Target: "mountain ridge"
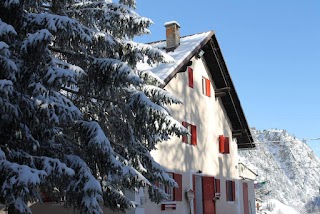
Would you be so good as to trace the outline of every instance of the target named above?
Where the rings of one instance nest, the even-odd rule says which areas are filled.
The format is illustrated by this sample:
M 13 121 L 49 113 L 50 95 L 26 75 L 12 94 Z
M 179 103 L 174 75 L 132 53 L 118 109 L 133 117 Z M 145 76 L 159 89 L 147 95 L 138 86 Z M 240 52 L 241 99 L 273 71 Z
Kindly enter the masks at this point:
M 275 199 L 281 202 L 292 206 L 306 213 L 312 213 L 320 207 L 320 204 L 317 203 L 317 199 L 320 195 L 320 160 L 306 143 L 301 140 L 297 139 L 294 135 L 290 134 L 285 130 L 277 129 L 264 130 L 262 131 L 252 128 L 251 131 L 257 146 L 255 150 L 239 150 L 240 161 L 247 165 L 259 175 L 257 179 L 257 183 L 265 183 L 258 189 L 256 189 L 256 197 L 266 201 L 266 200 Z M 312 209 L 310 204 L 313 204 Z

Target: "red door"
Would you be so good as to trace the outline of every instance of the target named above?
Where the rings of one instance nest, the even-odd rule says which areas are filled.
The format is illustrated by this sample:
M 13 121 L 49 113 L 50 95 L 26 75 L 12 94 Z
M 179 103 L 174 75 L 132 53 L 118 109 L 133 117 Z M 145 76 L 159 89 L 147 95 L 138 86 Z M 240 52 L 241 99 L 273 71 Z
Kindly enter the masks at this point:
M 203 213 L 206 214 L 215 214 L 215 203 L 214 199 L 215 195 L 214 186 L 214 177 L 203 177 L 202 180 L 202 184 L 203 202 Z
M 249 210 L 248 195 L 248 185 L 247 183 L 243 183 L 243 194 L 244 210 L 244 214 L 249 214 Z

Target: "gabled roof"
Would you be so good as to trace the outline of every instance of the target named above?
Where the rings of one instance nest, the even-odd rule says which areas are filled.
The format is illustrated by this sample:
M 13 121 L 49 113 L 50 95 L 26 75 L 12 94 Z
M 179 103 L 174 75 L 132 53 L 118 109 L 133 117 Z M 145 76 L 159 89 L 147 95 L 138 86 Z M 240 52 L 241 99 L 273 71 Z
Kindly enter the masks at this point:
M 230 88 L 226 95 L 220 98 L 230 120 L 232 127 L 233 136 L 237 136 L 238 149 L 254 148 L 255 146 L 251 133 L 238 96 L 227 68 L 218 44 L 217 40 L 213 31 L 208 32 L 181 37 L 179 46 L 173 51 L 166 53 L 169 55 L 176 61 L 173 63 L 161 63 L 155 67 L 151 67 L 147 65 L 140 65 L 138 69 L 142 70 L 147 69 L 151 71 L 164 81 L 166 84 L 180 71 L 185 71 L 186 67 L 190 60 L 194 55 L 198 54 L 200 50 L 204 51 L 203 59 L 204 59 L 211 75 L 213 81 L 217 89 Z M 160 41 L 150 44 L 154 47 L 156 47 L 165 51 L 166 41 Z

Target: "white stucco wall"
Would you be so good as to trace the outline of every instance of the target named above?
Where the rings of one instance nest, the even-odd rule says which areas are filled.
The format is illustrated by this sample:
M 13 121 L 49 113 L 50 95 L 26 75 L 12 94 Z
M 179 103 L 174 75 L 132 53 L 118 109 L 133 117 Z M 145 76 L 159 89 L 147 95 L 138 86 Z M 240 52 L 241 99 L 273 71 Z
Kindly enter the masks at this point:
M 228 214 L 237 213 L 237 202 L 226 202 L 225 180 L 234 180 L 238 179 L 238 172 L 237 167 L 238 161 L 238 157 L 236 141 L 232 139 L 232 133 L 229 120 L 219 98 L 214 98 L 214 86 L 210 77 L 202 60 L 193 58 L 191 67 L 193 68 L 194 88 L 188 87 L 188 72 L 182 72 L 177 74 L 168 84 L 168 85 L 164 88 L 182 100 L 183 105 L 177 105 L 169 106 L 169 110 L 173 117 L 179 121 L 185 121 L 197 126 L 197 145 L 195 146 L 182 143 L 182 138 L 174 137 L 169 141 L 159 144 L 156 151 L 152 152 L 152 156 L 162 165 L 170 171 L 183 174 L 183 196 L 188 189 L 192 188 L 192 174 L 201 169 L 202 175 L 209 176 L 213 176 L 221 180 L 221 195 L 220 199 L 216 201 L 216 207 L 217 213 L 221 214 L 225 213 Z M 183 202 L 177 202 L 177 209 L 161 211 L 160 205 L 148 202 L 145 206 L 145 213 L 189 213 L 188 199 L 184 196 Z M 230 154 L 223 154 L 219 153 L 219 135 L 230 137 Z M 211 80 L 211 97 L 202 94 L 202 76 Z

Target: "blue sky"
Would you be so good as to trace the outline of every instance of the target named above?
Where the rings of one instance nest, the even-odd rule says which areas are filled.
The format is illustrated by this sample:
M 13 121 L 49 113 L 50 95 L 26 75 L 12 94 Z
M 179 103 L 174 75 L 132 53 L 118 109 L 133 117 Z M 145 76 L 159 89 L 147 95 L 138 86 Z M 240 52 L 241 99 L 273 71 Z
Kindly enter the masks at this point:
M 225 60 L 241 101 L 243 108 L 250 126 L 261 130 L 273 128 L 284 129 L 299 138 L 307 139 L 320 137 L 320 43 L 320 0 L 264 0 L 260 1 L 254 0 L 205 0 L 201 1 L 165 0 L 159 1 L 137 0 L 137 12 L 141 15 L 152 19 L 154 23 L 150 29 L 153 34 L 134 39 L 140 42 L 147 42 L 165 39 L 165 29 L 163 24 L 168 21 L 176 20 L 181 26 L 181 36 L 207 31 L 214 30 Z M 320 141 L 314 141 L 308 140 L 307 142 L 317 153 L 320 158 Z

